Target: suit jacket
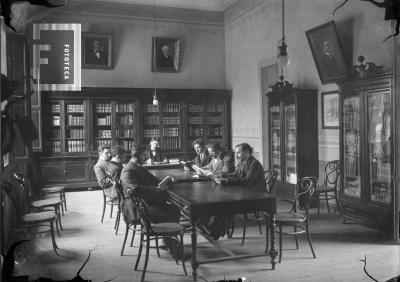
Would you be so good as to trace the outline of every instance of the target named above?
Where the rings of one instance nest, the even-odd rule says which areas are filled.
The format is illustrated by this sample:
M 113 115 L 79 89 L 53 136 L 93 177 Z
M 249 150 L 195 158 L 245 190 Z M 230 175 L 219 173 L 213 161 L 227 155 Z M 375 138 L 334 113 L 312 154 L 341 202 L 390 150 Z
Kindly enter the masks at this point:
M 218 158 L 216 159 L 212 159 L 210 163 L 202 168 L 209 170 L 216 176 L 220 176 L 224 173 L 230 173 L 234 171 L 235 170 L 234 163 L 232 156 L 232 152 L 226 151 L 228 152 L 222 152 Z
M 193 163 L 199 167 L 203 167 L 207 165 L 211 162 L 212 158 L 208 153 L 207 149 L 206 151 L 205 149 L 203 159 L 200 159 L 200 155 L 197 154 L 193 160 Z
M 117 198 L 117 192 L 114 188 L 114 181 L 120 178 L 121 171 L 122 169 L 122 165 L 118 163 L 111 161 L 105 161 L 100 158 L 96 164 L 95 163 L 94 170 L 99 185 L 103 190 L 105 195 L 111 198 Z
M 129 197 L 128 192 L 127 194 L 128 189 L 132 190 L 135 194 L 143 198 L 146 203 L 150 205 L 159 206 L 163 206 L 169 197 L 167 191 L 156 188 L 160 180 L 150 173 L 146 168 L 139 164 L 129 161 L 122 170 L 120 179 L 122 184 L 125 197 Z
M 92 64 L 107 65 L 108 61 L 107 60 L 107 56 L 105 52 L 99 52 L 99 58 L 93 50 L 89 50 L 91 51 L 87 53 L 85 59 L 85 63 L 88 64 Z
M 245 161 L 240 161 L 236 167 L 233 173 L 228 174 L 228 183 L 238 183 L 243 184 L 249 186 L 256 191 L 261 191 L 259 192 L 265 191 L 266 183 L 265 185 L 264 171 L 263 167 L 259 161 L 252 156 L 251 156 Z
M 164 160 L 168 160 L 167 158 L 161 149 L 157 148 L 155 149 L 156 153 L 157 154 L 153 155 L 150 149 L 149 154 L 149 159 L 150 159 L 154 162 L 163 162 Z

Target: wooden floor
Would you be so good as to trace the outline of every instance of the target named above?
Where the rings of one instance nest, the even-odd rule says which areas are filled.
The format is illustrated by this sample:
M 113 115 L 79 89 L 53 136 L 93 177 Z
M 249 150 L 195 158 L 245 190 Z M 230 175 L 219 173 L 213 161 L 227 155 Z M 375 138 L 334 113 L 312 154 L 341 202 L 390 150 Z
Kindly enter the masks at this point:
M 321 215 L 317 216 L 316 211 L 312 211 L 311 231 L 313 243 L 317 258 L 313 259 L 305 237 L 300 239 L 300 249 L 296 250 L 293 238 L 284 238 L 282 263 L 276 265 L 276 270 L 271 270 L 270 259 L 264 257 L 202 265 L 199 269 L 199 281 L 237 280 L 245 276 L 247 281 L 370 281 L 363 270 L 363 264 L 360 260 L 367 256 L 367 268 L 370 274 L 381 282 L 400 274 L 400 251 L 399 246 L 391 244 L 375 231 L 358 225 L 350 224 L 343 225 L 340 218 L 323 209 Z M 102 196 L 101 191 L 67 193 L 68 212 L 62 218 L 64 230 L 57 242 L 61 250 L 61 256 L 56 256 L 51 247 L 51 240 L 43 235 L 27 243 L 16 252 L 16 265 L 15 274 L 30 275 L 30 279 L 45 277 L 57 279 L 72 279 L 87 257 L 89 250 L 93 250 L 89 261 L 81 273 L 82 278 L 94 281 L 103 281 L 111 279 L 115 281 L 139 281 L 142 271 L 134 271 L 133 267 L 138 249 L 136 239 L 133 247 L 126 247 L 125 256 L 120 257 L 120 250 L 123 238 L 124 223 L 122 221 L 119 234 L 114 236 L 114 218 L 110 219 L 108 214 L 103 224 L 100 223 Z M 157 257 L 155 250 L 151 250 L 146 281 L 192 281 L 192 276 L 184 276 L 181 265 L 177 265 L 167 252 L 161 250 L 161 258 Z M 256 226 L 250 226 L 244 248 L 240 244 L 241 227 L 239 223 L 232 240 L 222 239 L 222 243 L 240 254 L 265 249 L 264 235 L 260 235 Z M 199 235 L 199 253 L 202 258 L 218 256 L 218 252 Z M 186 242 L 187 266 L 190 274 L 190 237 L 186 236 Z M 279 205 L 279 209 L 286 208 Z M 142 269 L 143 263 L 138 268 Z

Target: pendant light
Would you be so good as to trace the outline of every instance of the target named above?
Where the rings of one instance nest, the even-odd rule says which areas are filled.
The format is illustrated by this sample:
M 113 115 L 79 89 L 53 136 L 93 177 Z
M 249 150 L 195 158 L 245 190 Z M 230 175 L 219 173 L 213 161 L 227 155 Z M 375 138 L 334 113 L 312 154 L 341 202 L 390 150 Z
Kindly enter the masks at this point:
M 154 71 L 153 82 L 153 100 L 152 102 L 154 106 L 157 106 L 159 101 L 158 102 L 157 93 L 157 87 L 156 76 L 157 72 L 156 55 L 156 39 L 155 35 L 156 31 L 156 0 L 154 0 L 153 3 L 153 39 L 152 37 L 153 43 L 152 41 L 153 51 L 152 49 L 153 56 L 152 61 L 153 65 L 152 67 Z

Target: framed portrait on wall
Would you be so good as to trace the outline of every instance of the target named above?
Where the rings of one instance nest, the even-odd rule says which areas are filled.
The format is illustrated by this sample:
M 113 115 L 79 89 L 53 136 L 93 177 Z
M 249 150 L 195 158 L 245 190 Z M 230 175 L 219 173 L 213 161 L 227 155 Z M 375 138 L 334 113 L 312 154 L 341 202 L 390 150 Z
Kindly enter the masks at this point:
M 112 69 L 112 34 L 88 33 L 82 33 L 82 68 L 91 69 Z
M 152 72 L 179 72 L 180 62 L 180 40 L 175 38 L 159 37 L 152 37 Z
M 306 31 L 306 36 L 308 40 L 318 73 L 322 83 L 329 83 L 338 81 L 347 77 L 348 73 L 348 66 L 343 55 L 342 48 L 338 36 L 334 21 L 330 21 L 330 22 Z
M 323 92 L 321 96 L 321 102 L 322 124 L 322 128 L 325 129 L 338 129 L 339 127 L 339 95 L 338 91 L 332 91 L 330 92 Z

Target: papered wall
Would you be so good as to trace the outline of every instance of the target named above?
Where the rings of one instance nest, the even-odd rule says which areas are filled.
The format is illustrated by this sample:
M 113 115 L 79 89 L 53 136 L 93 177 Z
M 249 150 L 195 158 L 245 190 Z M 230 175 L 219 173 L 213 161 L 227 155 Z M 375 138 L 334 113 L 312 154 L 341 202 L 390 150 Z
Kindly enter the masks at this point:
M 330 21 L 335 20 L 340 39 L 344 48 L 344 55 L 349 62 L 356 63 L 356 57 L 363 54 L 367 60 L 382 66 L 388 71 L 392 70 L 393 42 L 389 40 L 382 44 L 383 39 L 392 32 L 390 22 L 384 21 L 384 9 L 379 9 L 371 4 L 363 1 L 349 1 L 332 16 L 333 9 L 343 1 L 300 0 L 285 0 L 285 30 L 291 63 L 288 70 L 288 80 L 297 87 L 318 89 L 319 93 L 318 113 L 319 117 L 319 159 L 323 161 L 339 158 L 339 130 L 331 129 L 322 129 L 321 122 L 321 112 L 320 93 L 338 89 L 336 84 L 321 84 L 305 33 L 305 31 Z M 276 58 L 278 41 L 282 36 L 281 1 L 270 1 L 251 0 L 241 1 L 225 12 L 225 39 L 226 85 L 228 89 L 232 89 L 232 144 L 247 142 L 254 146 L 255 152 L 262 152 L 263 148 L 262 139 L 262 132 L 268 128 L 261 128 L 262 107 L 259 102 L 261 94 L 259 76 L 259 65 L 262 61 Z M 266 159 L 263 165 L 267 165 Z

